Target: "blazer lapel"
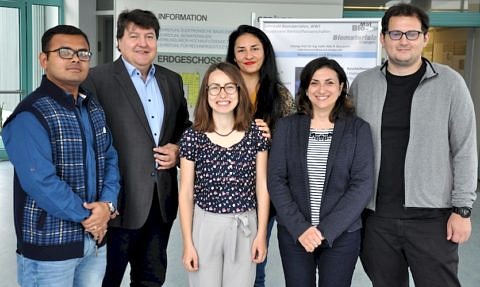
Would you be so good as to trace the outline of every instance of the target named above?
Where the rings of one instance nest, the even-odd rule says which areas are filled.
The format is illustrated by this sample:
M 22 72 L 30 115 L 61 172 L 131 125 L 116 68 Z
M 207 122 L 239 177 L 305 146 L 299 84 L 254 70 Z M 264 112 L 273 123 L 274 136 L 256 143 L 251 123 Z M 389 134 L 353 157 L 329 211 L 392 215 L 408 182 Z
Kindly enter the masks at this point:
M 326 170 L 325 181 L 324 186 L 326 187 L 328 183 L 329 179 L 333 166 L 338 149 L 342 139 L 345 127 L 345 120 L 340 118 L 335 121 L 334 129 L 331 143 L 328 157 Z
M 153 136 L 147 119 L 145 113 L 142 103 L 133 83 L 123 62 L 121 58 L 120 58 L 115 61 L 114 66 L 115 75 L 114 76 L 116 80 L 118 85 L 122 87 L 123 93 L 119 93 L 124 95 L 133 109 L 138 118 L 139 121 L 152 140 L 153 143 Z
M 170 87 L 165 75 L 161 74 L 159 66 L 156 66 L 155 71 L 155 77 L 161 93 L 164 106 L 164 113 L 162 125 L 162 128 L 160 132 L 159 141 L 159 142 L 155 144 L 160 145 L 160 142 L 161 144 L 165 133 L 165 128 L 168 123 L 168 121 L 170 117 L 169 111 L 171 110 L 170 105 L 171 107 L 171 102 L 172 100 L 170 95 L 171 95 Z
M 311 120 L 309 116 L 305 115 L 299 117 L 299 122 L 297 127 L 297 133 L 300 155 L 299 153 L 298 157 L 301 161 L 301 165 L 302 169 L 301 174 L 305 176 L 304 185 L 305 185 L 303 190 L 305 191 L 304 198 L 304 204 L 310 208 L 310 193 L 308 173 L 307 160 L 307 156 L 308 144 L 310 132 L 310 126 Z

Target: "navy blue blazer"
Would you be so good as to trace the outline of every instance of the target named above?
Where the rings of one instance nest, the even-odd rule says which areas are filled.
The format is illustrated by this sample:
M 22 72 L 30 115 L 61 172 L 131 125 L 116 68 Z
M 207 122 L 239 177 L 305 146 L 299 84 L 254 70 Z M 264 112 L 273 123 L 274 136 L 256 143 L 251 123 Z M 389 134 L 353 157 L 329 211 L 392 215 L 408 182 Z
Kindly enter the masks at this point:
M 326 239 L 329 246 L 345 231 L 355 231 L 362 227 L 360 215 L 372 196 L 374 187 L 374 162 L 372 137 L 368 123 L 356 116 L 339 117 L 335 122 L 332 140 L 328 157 L 324 188 L 320 212 L 320 222 L 317 227 Z M 311 118 L 308 115 L 298 114 L 278 120 L 271 148 L 268 166 L 268 188 L 271 199 L 277 211 L 277 222 L 286 228 L 295 242 L 311 225 L 311 218 L 308 175 L 307 166 L 307 152 Z

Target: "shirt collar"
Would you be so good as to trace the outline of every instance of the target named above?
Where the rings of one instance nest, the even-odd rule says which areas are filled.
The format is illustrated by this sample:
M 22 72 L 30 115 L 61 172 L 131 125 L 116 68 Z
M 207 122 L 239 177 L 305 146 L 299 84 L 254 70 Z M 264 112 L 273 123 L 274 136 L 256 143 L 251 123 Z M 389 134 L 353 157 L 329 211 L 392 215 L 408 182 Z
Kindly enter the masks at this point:
M 83 105 L 85 98 L 86 100 L 86 95 L 85 95 L 81 93 L 79 93 L 76 99 L 76 106 L 80 107 Z M 71 96 L 70 94 L 69 96 Z
M 125 66 L 130 77 L 137 75 L 137 73 L 140 74 L 140 72 L 136 67 L 131 64 L 126 60 L 122 56 L 121 58 Z M 155 72 L 155 66 L 152 64 L 150 69 L 148 73 L 148 76 L 154 76 Z

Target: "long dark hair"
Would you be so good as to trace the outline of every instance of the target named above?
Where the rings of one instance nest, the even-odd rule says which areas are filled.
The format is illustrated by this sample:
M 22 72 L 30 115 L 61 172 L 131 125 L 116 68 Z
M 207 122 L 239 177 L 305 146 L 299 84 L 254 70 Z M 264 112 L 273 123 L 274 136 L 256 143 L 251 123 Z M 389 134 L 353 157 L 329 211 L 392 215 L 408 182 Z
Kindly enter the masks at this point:
M 279 93 L 279 87 L 283 87 L 279 79 L 274 50 L 272 45 L 266 34 L 261 30 L 253 26 L 247 25 L 241 25 L 230 34 L 228 47 L 226 61 L 238 67 L 238 65 L 235 61 L 235 53 L 234 51 L 235 43 L 238 37 L 244 34 L 250 34 L 258 38 L 262 44 L 264 53 L 264 61 L 260 69 L 260 82 L 255 104 L 255 118 L 262 118 L 273 130 L 276 120 L 282 117 L 282 98 Z
M 342 90 L 340 95 L 337 99 L 329 117 L 330 122 L 334 122 L 338 117 L 349 115 L 354 113 L 354 106 L 347 94 L 348 86 L 348 80 L 344 69 L 335 60 L 324 57 L 320 57 L 309 62 L 303 69 L 300 76 L 300 86 L 297 94 L 298 100 L 298 112 L 308 115 L 313 118 L 313 109 L 312 104 L 306 93 L 310 85 L 313 76 L 316 71 L 322 68 L 328 68 L 336 72 L 340 84 L 343 84 Z
M 208 80 L 213 71 L 219 70 L 225 73 L 232 81 L 238 85 L 238 103 L 234 110 L 234 129 L 240 131 L 245 131 L 249 126 L 252 119 L 252 105 L 250 102 L 247 90 L 242 76 L 238 68 L 231 64 L 224 62 L 215 63 L 210 66 L 204 75 L 200 89 L 198 98 L 194 112 L 194 119 L 193 128 L 198 131 L 203 132 L 213 132 L 215 128 L 212 113 L 212 109 L 209 105 L 208 100 Z

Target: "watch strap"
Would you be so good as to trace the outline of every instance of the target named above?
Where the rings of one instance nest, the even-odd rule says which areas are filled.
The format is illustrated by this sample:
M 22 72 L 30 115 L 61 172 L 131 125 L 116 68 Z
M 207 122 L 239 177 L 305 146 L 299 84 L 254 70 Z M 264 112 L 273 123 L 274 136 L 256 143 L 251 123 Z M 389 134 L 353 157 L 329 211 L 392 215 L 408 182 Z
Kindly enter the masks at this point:
M 457 214 L 464 218 L 469 218 L 471 215 L 471 208 L 469 207 L 454 207 L 456 206 L 452 207 L 452 212 Z

